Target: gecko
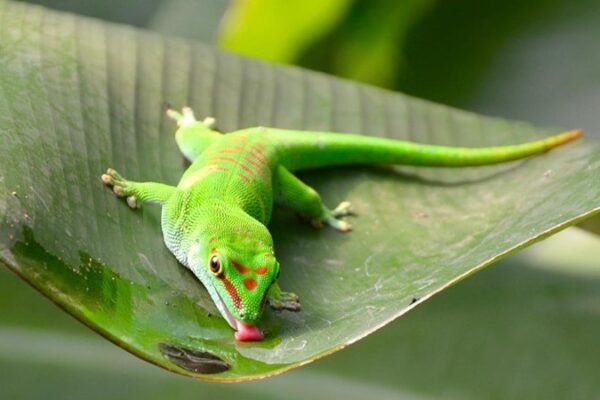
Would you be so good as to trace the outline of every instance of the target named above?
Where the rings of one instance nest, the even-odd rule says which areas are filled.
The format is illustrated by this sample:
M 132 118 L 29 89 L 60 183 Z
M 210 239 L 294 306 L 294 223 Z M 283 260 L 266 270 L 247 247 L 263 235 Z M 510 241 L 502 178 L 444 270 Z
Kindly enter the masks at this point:
M 294 211 L 317 227 L 327 225 L 341 232 L 351 231 L 351 225 L 343 218 L 354 213 L 351 204 L 345 200 L 332 210 L 324 204 L 319 193 L 296 177 L 294 172 L 315 168 L 350 165 L 410 165 L 456 167 L 487 165 L 519 159 L 545 152 L 581 136 L 581 130 L 567 131 L 541 140 L 515 145 L 474 148 L 440 146 L 346 133 L 318 132 L 261 127 L 250 127 L 225 134 L 213 129 L 214 118 L 198 121 L 189 107 L 184 107 L 181 112 L 168 108 L 167 115 L 176 122 L 175 140 L 184 157 L 191 162 L 176 186 L 153 182 L 136 182 L 124 178 L 111 167 L 100 178 L 119 197 L 123 197 L 129 207 L 136 208 L 149 202 L 161 205 L 161 226 L 165 244 L 179 262 L 189 269 L 205 287 L 221 315 L 234 331 L 236 341 L 261 341 L 264 335 L 258 326 L 266 304 L 276 310 L 300 311 L 300 302 L 296 294 L 282 290 L 278 282 L 281 267 L 275 255 L 272 237 L 267 227 L 270 220 L 274 202 Z

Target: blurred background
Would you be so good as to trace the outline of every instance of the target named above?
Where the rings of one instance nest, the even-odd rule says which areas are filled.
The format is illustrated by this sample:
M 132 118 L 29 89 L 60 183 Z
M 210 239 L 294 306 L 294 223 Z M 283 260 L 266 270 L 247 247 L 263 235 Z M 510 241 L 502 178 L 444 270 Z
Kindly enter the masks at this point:
M 312 365 L 267 381 L 234 385 L 204 384 L 164 372 L 125 353 L 60 311 L 8 271 L 0 268 L 0 392 L 3 398 L 118 399 L 201 398 L 205 397 L 232 398 L 357 398 L 432 399 L 597 398 L 600 394 L 600 346 L 600 237 L 575 229 L 570 229 L 515 256 L 510 257 L 445 292 L 361 342 Z M 314 2 L 307 0 L 85 0 L 38 0 L 31 3 L 208 43 L 226 50 L 277 63 L 297 65 L 484 114 L 525 120 L 548 126 L 585 129 L 588 136 L 600 137 L 600 121 L 596 115 L 600 105 L 600 2 L 589 0 L 506 0 L 502 2 L 422 0 L 387 1 L 329 0 Z

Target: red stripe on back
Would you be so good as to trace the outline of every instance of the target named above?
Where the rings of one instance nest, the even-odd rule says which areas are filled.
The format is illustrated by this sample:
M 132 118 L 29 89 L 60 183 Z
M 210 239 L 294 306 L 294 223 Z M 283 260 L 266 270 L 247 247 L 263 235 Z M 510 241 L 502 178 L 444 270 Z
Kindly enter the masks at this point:
M 216 152 L 218 153 L 237 154 L 244 151 L 244 147 L 240 146 L 229 146 L 229 147 L 222 149 L 220 149 Z
M 246 182 L 248 183 L 252 180 L 251 179 L 244 175 L 238 172 L 237 175 Z
M 255 176 L 255 172 L 247 167 L 240 163 L 236 160 L 232 158 L 228 157 L 215 157 L 210 161 L 224 161 L 229 162 L 241 168 L 252 176 Z
M 262 172 L 266 171 L 265 170 L 264 166 L 265 166 L 264 162 L 260 161 L 261 160 L 256 160 L 250 157 L 250 154 L 245 157 L 244 156 L 244 161 L 245 161 L 250 164 L 257 168 Z
M 250 149 L 250 154 L 253 155 L 256 159 L 264 164 L 268 163 L 267 162 L 267 158 L 266 160 L 265 156 L 261 150 L 255 149 Z

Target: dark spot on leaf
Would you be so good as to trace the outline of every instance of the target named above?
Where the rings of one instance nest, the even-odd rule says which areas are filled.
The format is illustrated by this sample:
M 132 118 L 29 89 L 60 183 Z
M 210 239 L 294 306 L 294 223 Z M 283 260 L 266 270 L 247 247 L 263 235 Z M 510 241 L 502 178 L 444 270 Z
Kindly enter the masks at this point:
M 416 297 L 413 297 L 410 302 L 409 305 L 411 305 L 417 302 L 417 300 L 418 302 L 420 298 Z
M 230 365 L 218 357 L 208 352 L 174 345 L 165 343 L 159 343 L 159 349 L 162 354 L 175 364 L 184 369 L 195 373 L 210 374 L 220 373 L 230 369 Z

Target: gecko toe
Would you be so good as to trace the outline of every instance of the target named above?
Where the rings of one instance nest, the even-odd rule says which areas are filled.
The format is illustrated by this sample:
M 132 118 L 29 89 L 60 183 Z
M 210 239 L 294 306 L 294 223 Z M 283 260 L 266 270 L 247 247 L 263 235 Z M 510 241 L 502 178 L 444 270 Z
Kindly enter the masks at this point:
M 131 208 L 135 208 L 134 209 L 139 207 L 139 205 L 135 196 L 131 195 L 126 198 L 127 205 Z
M 343 233 L 350 232 L 352 229 L 352 225 L 346 221 L 333 216 L 331 217 L 326 218 L 324 222 L 328 225 L 340 232 L 345 232 Z
M 352 215 L 356 215 L 353 207 L 351 203 L 347 201 L 343 201 L 333 210 L 332 211 L 332 215 L 337 218 L 338 217 L 342 217 Z

